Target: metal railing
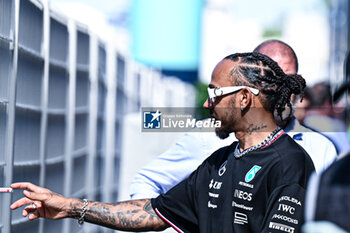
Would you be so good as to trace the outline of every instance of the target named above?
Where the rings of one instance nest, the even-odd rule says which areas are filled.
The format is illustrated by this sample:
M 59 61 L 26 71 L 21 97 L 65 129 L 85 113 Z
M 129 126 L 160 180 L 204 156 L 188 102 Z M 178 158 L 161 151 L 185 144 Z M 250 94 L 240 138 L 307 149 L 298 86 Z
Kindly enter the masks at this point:
M 32 182 L 68 196 L 108 202 L 117 201 L 118 191 L 119 162 L 121 157 L 121 132 L 124 115 L 128 112 L 139 111 L 141 106 L 184 106 L 193 104 L 194 91 L 192 87 L 172 77 L 164 77 L 158 72 L 134 62 L 125 54 L 120 53 L 112 41 L 103 40 L 87 26 L 61 15 L 49 6 L 48 1 L 28 0 L 0 0 L 0 186 L 9 186 L 12 182 L 23 181 Z M 102 232 L 107 230 L 88 224 L 79 229 L 77 222 L 71 220 L 57 221 L 43 220 L 31 222 L 21 216 L 21 210 L 10 211 L 9 206 L 12 201 L 22 196 L 22 192 L 16 191 L 11 194 L 0 194 L 0 233 L 33 232 L 65 232 Z M 173 96 L 172 100 L 164 96 Z

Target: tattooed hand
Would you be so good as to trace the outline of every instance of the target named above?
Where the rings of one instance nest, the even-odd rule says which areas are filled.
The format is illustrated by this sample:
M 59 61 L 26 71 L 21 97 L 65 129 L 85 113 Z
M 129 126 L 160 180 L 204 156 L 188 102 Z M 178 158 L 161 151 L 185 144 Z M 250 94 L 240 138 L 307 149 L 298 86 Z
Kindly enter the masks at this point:
M 121 202 L 114 204 L 95 202 L 89 202 L 87 208 L 84 219 L 85 221 L 115 229 L 129 231 L 139 231 L 162 230 L 170 226 L 155 214 L 149 199 L 143 199 L 141 200 L 133 200 Z M 25 189 L 24 194 L 26 196 L 18 200 L 11 205 L 11 209 L 15 209 L 27 205 L 24 209 L 22 213 L 24 217 L 28 216 L 29 220 L 33 220 L 40 217 L 52 219 L 60 219 L 68 217 L 73 218 L 79 218 L 84 204 L 82 200 L 64 197 L 49 190 L 30 183 L 15 183 L 10 186 L 14 189 Z

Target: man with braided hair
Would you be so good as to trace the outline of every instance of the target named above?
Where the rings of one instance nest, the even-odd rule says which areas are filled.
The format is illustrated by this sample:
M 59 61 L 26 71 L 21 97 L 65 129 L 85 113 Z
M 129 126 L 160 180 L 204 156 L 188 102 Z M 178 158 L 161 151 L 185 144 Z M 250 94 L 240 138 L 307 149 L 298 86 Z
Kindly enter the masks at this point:
M 208 158 L 186 179 L 167 192 L 153 199 L 132 200 L 111 204 L 62 197 L 48 190 L 29 183 L 17 183 L 10 186 L 15 189 L 26 189 L 24 197 L 11 205 L 12 210 L 27 205 L 22 214 L 32 220 L 41 217 L 56 219 L 67 218 L 78 218 L 79 222 L 86 221 L 119 230 L 134 231 L 160 230 L 171 226 L 179 232 L 200 232 L 204 233 L 219 232 L 298 232 L 302 221 L 302 211 L 306 182 L 314 167 L 309 155 L 275 123 L 273 112 L 281 113 L 290 100 L 290 94 L 301 94 L 306 84 L 300 75 L 286 75 L 269 57 L 256 53 L 246 53 L 227 56 L 214 69 L 208 91 L 209 97 L 204 105 L 215 119 L 222 121 L 222 126 L 216 130 L 219 137 L 225 137 L 231 132 L 235 132 L 238 141 L 229 146 L 219 149 Z M 289 79 L 295 80 L 295 86 L 288 85 Z
M 230 145 L 236 139 L 233 133 L 225 139 L 221 139 L 216 136 L 214 132 L 202 132 L 190 133 L 185 134 L 176 144 L 157 157 L 138 172 L 131 182 L 130 193 L 131 198 L 135 199 L 155 197 L 162 193 L 164 193 L 188 176 L 194 170 L 210 155 L 216 150 L 224 146 Z M 326 137 L 321 134 L 303 126 L 298 122 L 291 112 L 289 107 L 282 114 L 282 119 L 276 114 L 275 120 L 280 127 L 284 129 L 286 133 L 305 149 L 312 159 L 317 173 L 328 167 L 337 157 L 336 149 L 332 142 Z M 254 49 L 254 52 L 258 52 L 266 55 L 278 63 L 286 74 L 295 74 L 298 70 L 298 60 L 296 55 L 292 48 L 287 44 L 278 40 L 267 40 Z
M 301 146 L 305 149 L 312 159 L 317 173 L 321 172 L 330 166 L 333 162 L 337 160 L 337 151 L 333 142 L 322 134 L 309 128 L 302 126 L 294 116 L 293 113 L 293 109 L 290 105 L 282 114 L 282 119 L 275 113 L 275 119 L 278 125 L 284 129 L 288 134 L 291 137 Z M 286 74 L 295 74 L 298 70 L 298 59 L 293 49 L 287 44 L 278 40 L 267 40 L 254 49 L 254 52 L 258 52 L 268 56 L 278 63 L 278 64 Z M 297 95 L 292 94 L 291 102 L 294 103 L 303 99 L 295 96 Z

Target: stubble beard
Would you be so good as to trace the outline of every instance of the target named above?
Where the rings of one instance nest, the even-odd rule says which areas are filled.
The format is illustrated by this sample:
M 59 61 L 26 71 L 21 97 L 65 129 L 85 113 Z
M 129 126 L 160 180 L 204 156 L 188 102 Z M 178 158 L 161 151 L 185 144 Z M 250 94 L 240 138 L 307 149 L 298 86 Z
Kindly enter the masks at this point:
M 225 128 L 223 127 L 219 127 L 221 128 L 216 128 L 215 131 L 216 135 L 221 139 L 225 139 L 228 138 L 231 132 L 231 130 L 228 130 L 225 126 Z
M 224 115 L 223 119 L 219 119 L 217 120 L 221 120 L 221 126 L 220 128 L 216 128 L 215 131 L 216 135 L 221 139 L 225 139 L 228 138 L 233 131 L 233 127 L 235 123 L 235 118 L 236 110 L 232 107 L 231 108 L 223 109 L 221 109 L 221 115 Z M 234 99 L 232 99 L 232 106 L 235 106 L 234 105 Z

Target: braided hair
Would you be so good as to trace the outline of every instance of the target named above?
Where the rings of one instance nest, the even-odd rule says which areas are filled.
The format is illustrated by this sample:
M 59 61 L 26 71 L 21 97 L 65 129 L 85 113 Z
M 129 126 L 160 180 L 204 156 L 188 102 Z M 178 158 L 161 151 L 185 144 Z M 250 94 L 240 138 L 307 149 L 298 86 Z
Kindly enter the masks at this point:
M 306 83 L 303 77 L 297 74 L 285 74 L 275 61 L 264 55 L 259 53 L 254 52 L 252 53 L 238 53 L 230 55 L 224 58 L 235 62 L 236 63 L 235 67 L 231 70 L 231 77 L 235 77 L 234 81 L 236 85 L 245 85 L 259 89 L 263 95 L 258 95 L 265 109 L 273 113 L 276 110 L 279 117 L 282 119 L 282 113 L 288 105 L 289 109 L 292 107 L 290 98 L 292 94 L 300 95 L 303 97 L 305 86 L 306 88 Z

